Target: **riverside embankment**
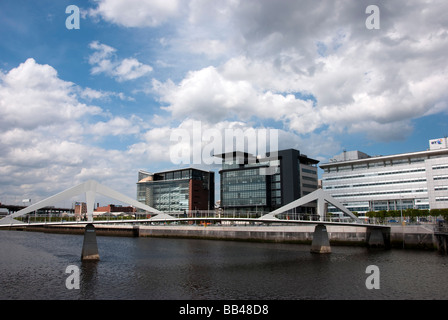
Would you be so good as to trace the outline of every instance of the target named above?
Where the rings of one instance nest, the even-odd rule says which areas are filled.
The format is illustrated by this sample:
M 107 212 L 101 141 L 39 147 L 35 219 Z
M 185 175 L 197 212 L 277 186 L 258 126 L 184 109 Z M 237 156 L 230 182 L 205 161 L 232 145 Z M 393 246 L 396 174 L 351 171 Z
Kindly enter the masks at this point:
M 118 224 L 114 225 L 95 225 L 97 236 L 155 237 L 183 238 L 242 241 L 288 243 L 311 244 L 315 225 L 300 225 L 296 226 L 286 225 L 220 225 L 175 225 L 171 224 L 163 225 L 143 225 Z M 421 249 L 428 249 L 433 250 L 437 249 L 437 242 L 432 225 L 392 225 L 390 239 L 392 248 Z M 338 226 L 328 225 L 327 230 L 331 245 L 344 245 L 363 246 L 367 245 L 367 240 L 366 226 Z M 34 226 L 21 227 L 20 230 L 54 233 L 84 234 L 84 225 L 65 225 L 63 226 Z

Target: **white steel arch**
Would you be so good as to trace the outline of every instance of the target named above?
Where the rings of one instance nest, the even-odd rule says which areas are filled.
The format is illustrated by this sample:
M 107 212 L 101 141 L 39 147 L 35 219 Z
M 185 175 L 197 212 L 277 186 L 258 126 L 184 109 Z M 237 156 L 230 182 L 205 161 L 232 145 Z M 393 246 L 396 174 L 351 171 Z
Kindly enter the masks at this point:
M 98 193 L 149 212 L 157 215 L 157 218 L 174 219 L 173 217 L 160 211 L 135 200 L 93 180 L 89 180 L 79 185 L 68 189 L 25 208 L 0 220 L 0 221 L 4 219 L 10 220 L 12 219 L 51 205 L 78 195 L 85 193 L 87 206 L 87 215 L 88 221 L 93 222 L 93 214 L 95 199 L 95 194 Z
M 317 213 L 320 217 L 320 221 L 324 221 L 326 217 L 325 208 L 325 201 L 331 204 L 352 218 L 357 222 L 361 223 L 361 221 L 350 211 L 346 208 L 337 200 L 323 190 L 322 189 L 318 189 L 313 192 L 287 204 L 259 218 L 262 219 L 277 219 L 275 216 L 286 211 L 290 210 L 308 203 L 313 201 L 317 201 Z

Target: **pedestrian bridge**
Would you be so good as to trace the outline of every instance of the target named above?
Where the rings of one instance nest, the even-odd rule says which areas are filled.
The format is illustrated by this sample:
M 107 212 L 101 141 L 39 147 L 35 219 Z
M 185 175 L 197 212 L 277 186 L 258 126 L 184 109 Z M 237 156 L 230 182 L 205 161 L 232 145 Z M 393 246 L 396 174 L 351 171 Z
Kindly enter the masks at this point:
M 151 223 L 198 222 L 225 222 L 263 224 L 311 224 L 315 226 L 311 248 L 311 252 L 320 253 L 327 253 L 331 252 L 326 225 L 364 226 L 368 235 L 367 237 L 369 245 L 389 246 L 390 238 L 390 226 L 365 224 L 335 199 L 320 189 L 288 204 L 276 210 L 257 218 L 216 216 L 216 214 L 194 217 L 175 216 L 155 209 L 96 182 L 97 181 L 90 180 L 84 183 L 64 191 L 27 207 L 0 220 L 0 228 L 51 225 L 72 225 L 79 224 L 85 226 L 85 230 L 82 260 L 99 260 L 94 224 L 139 223 Z M 74 221 L 24 222 L 14 219 L 45 207 L 84 193 L 85 194 L 87 205 L 86 221 Z M 103 195 L 128 204 L 147 212 L 152 217 L 145 219 L 93 219 L 93 212 L 96 192 Z M 317 201 L 317 214 L 315 219 L 295 219 L 281 218 L 285 212 L 304 205 L 313 201 Z M 326 214 L 325 203 L 330 203 L 344 213 L 344 219 L 334 220 Z

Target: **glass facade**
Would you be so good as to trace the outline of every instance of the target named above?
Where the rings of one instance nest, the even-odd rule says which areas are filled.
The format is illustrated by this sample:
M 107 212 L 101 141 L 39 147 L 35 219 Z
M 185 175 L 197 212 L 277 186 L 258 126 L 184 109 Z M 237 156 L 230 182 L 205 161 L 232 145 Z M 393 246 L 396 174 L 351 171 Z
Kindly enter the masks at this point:
M 276 174 L 270 176 L 271 182 L 271 206 L 274 207 L 280 207 L 282 203 L 282 199 L 281 180 L 281 168 L 279 164 L 278 163 L 278 168 Z
M 351 159 L 347 161 L 334 161 L 320 165 L 324 172 L 322 179 L 322 187 L 351 210 L 363 213 L 368 211 L 417 209 L 435 209 L 447 207 L 438 197 L 442 196 L 448 179 L 448 148 L 387 156 L 365 157 L 358 159 Z M 336 209 L 329 207 L 330 212 Z M 333 158 L 338 159 L 338 155 Z
M 201 210 L 207 210 L 214 207 L 214 173 L 190 168 L 179 170 L 155 173 L 154 174 L 142 171 L 139 172 L 137 187 L 137 200 L 156 209 L 161 211 L 178 212 L 196 209 Z
M 180 181 L 162 181 L 158 182 L 144 188 L 146 204 L 161 211 L 168 211 L 173 212 L 178 211 L 189 210 L 189 180 L 184 181 Z
M 259 174 L 259 168 L 253 168 L 245 170 L 228 171 L 221 174 L 221 183 L 222 193 L 221 206 L 225 207 L 252 206 L 266 206 L 268 197 L 267 182 L 268 176 Z
M 231 210 L 241 212 L 269 212 L 299 198 L 304 195 L 317 189 L 317 169 L 316 165 L 318 161 L 308 158 L 300 154 L 298 150 L 290 149 L 278 151 L 276 158 L 257 158 L 250 154 L 238 152 L 217 155 L 223 158 L 222 169 L 220 172 L 221 180 L 221 207 L 225 210 Z M 270 174 L 263 174 L 268 167 L 275 170 L 269 170 Z

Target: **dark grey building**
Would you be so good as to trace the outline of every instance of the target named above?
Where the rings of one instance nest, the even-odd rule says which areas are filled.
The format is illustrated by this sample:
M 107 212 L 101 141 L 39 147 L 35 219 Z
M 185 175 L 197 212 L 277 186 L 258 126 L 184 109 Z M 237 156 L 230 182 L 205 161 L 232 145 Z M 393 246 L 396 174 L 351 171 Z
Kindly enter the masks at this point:
M 221 177 L 220 182 L 221 208 L 226 211 L 247 212 L 268 212 L 287 204 L 317 189 L 318 185 L 317 165 L 319 161 L 307 157 L 295 149 L 279 150 L 277 156 L 260 158 L 246 152 L 234 152 L 214 155 L 223 159 L 222 168 L 219 172 Z M 313 203 L 307 208 L 300 208 L 296 212 L 313 212 Z M 274 169 L 273 174 L 266 174 L 267 168 Z

